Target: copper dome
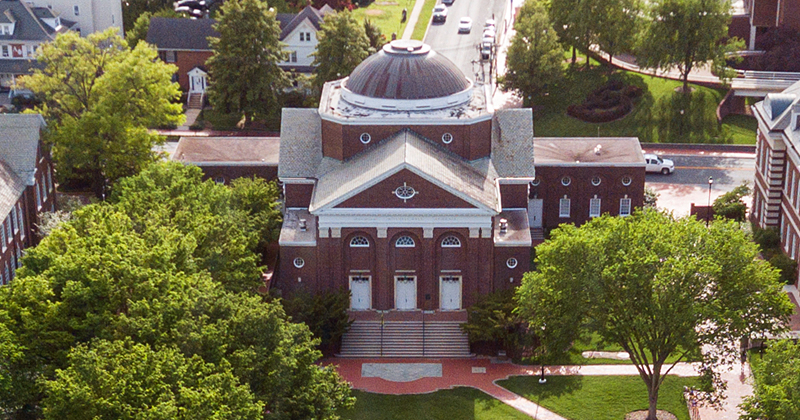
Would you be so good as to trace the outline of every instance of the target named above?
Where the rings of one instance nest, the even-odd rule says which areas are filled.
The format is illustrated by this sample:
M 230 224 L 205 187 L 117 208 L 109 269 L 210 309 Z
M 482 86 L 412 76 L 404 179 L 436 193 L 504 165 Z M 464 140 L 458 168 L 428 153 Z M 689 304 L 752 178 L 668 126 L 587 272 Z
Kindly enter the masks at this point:
M 434 51 L 427 45 L 415 40 L 396 40 L 384 46 L 381 51 L 369 57 L 355 68 L 345 83 L 345 88 L 353 93 L 371 98 L 386 99 L 414 100 L 446 97 L 464 91 L 470 87 L 471 83 L 460 69 L 450 60 Z

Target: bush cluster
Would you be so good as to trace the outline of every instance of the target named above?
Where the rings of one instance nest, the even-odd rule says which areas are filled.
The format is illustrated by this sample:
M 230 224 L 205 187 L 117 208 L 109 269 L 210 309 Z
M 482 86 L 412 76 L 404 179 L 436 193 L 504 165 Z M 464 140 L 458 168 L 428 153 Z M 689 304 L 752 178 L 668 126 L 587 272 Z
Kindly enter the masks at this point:
M 793 284 L 797 278 L 797 262 L 784 254 L 780 246 L 780 236 L 778 230 L 774 228 L 763 229 L 753 226 L 753 239 L 761 248 L 764 259 L 780 271 L 781 280 L 788 284 Z
M 620 80 L 613 79 L 603 86 L 590 93 L 582 104 L 571 104 L 567 109 L 567 114 L 583 121 L 596 123 L 613 121 L 623 117 L 629 113 L 633 108 L 633 100 L 642 95 L 643 91 L 641 87 L 630 85 L 626 85 Z

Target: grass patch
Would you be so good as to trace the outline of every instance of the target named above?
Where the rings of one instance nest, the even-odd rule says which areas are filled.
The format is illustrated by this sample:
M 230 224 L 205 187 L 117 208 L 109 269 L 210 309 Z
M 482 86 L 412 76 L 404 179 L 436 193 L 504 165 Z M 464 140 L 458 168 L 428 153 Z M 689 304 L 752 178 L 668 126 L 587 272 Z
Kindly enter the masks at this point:
M 436 0 L 425 0 L 421 11 L 412 34 L 412 39 L 417 40 L 423 40 L 431 20 L 433 9 L 436 4 Z
M 739 144 L 754 145 L 756 142 L 756 135 L 758 124 L 755 117 L 743 115 L 729 115 L 723 119 L 722 123 L 732 135 L 733 144 Z
M 353 390 L 353 394 L 356 398 L 355 408 L 348 410 L 341 410 L 337 413 L 344 419 L 351 420 L 405 420 L 409 419 L 430 420 L 501 420 L 530 419 L 528 416 L 476 389 L 463 387 L 459 387 L 451 390 L 441 390 L 433 393 L 414 395 L 390 395 L 376 394 Z
M 545 385 L 538 384 L 538 377 L 515 377 L 498 382 L 499 385 L 561 415 L 573 420 L 621 420 L 628 412 L 648 409 L 648 399 L 646 387 L 641 378 L 637 376 L 549 376 Z M 698 386 L 698 378 L 682 378 L 668 375 L 660 389 L 658 408 L 675 414 L 679 420 L 689 420 L 688 410 L 682 394 L 683 386 Z
M 675 90 L 682 82 L 617 70 L 610 71 L 606 66 L 596 66 L 585 70 L 580 63 L 577 67 L 567 70 L 564 79 L 548 89 L 549 95 L 529 99 L 534 108 L 534 129 L 537 137 L 637 137 L 643 142 L 677 142 L 732 143 L 734 134 L 737 141 L 741 141 L 749 135 L 745 127 L 735 124 L 727 124 L 729 131 L 718 126 L 715 115 L 716 107 L 726 92 L 721 89 L 715 89 L 694 85 L 690 103 L 683 103 Z M 566 115 L 566 106 L 583 102 L 587 94 L 606 83 L 610 77 L 617 78 L 629 84 L 641 87 L 645 93 L 635 103 L 633 111 L 621 119 L 607 123 L 587 123 Z M 565 66 L 569 66 L 568 61 L 572 54 L 565 51 Z
M 398 39 L 402 38 L 407 22 L 401 22 L 402 10 L 407 9 L 409 18 L 415 1 L 411 0 L 391 0 L 389 1 L 379 1 L 371 2 L 368 6 L 356 8 L 352 10 L 352 14 L 357 20 L 362 21 L 366 18 L 379 27 L 381 31 L 386 37 L 387 41 L 391 39 L 391 34 L 396 32 Z

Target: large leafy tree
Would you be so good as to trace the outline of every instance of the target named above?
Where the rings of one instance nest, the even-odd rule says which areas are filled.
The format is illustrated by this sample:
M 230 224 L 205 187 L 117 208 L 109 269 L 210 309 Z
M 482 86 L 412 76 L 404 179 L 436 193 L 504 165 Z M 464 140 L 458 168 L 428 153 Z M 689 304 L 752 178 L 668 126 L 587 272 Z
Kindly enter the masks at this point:
M 576 51 L 580 50 L 587 53 L 590 45 L 597 43 L 598 20 L 602 19 L 600 13 L 604 0 L 552 0 L 548 11 L 554 27 L 557 32 L 562 43 L 572 48 L 572 63 L 576 62 Z
M 744 414 L 741 418 L 745 420 L 784 419 L 800 418 L 800 344 L 787 340 L 769 342 L 769 346 L 761 356 L 754 355 L 751 364 L 754 377 L 754 395 L 746 397 L 742 407 Z
M 37 58 L 45 67 L 22 79 L 22 84 L 43 97 L 44 103 L 36 109 L 47 119 L 49 125 L 46 140 L 51 144 L 59 181 L 83 186 L 89 185 L 98 197 L 103 197 L 108 182 L 134 174 L 158 157 L 152 147 L 164 141 L 162 137 L 148 130 L 153 127 L 180 123 L 183 119 L 181 105 L 175 102 L 180 96 L 178 85 L 170 81 L 177 68 L 157 60 L 157 53 L 152 47 L 142 44 L 131 50 L 113 28 L 101 33 L 94 33 L 84 38 L 73 32 L 59 35 L 54 41 L 41 46 Z
M 640 29 L 641 22 L 640 15 L 642 7 L 639 0 L 605 0 L 600 2 L 600 10 L 596 16 L 598 28 L 597 41 L 599 48 L 609 56 L 609 63 L 613 56 L 623 52 L 633 50 L 636 37 Z
M 520 312 L 554 352 L 563 351 L 565 344 L 574 341 L 583 327 L 595 332 L 607 342 L 617 344 L 630 354 L 631 359 L 647 388 L 649 397 L 649 420 L 655 420 L 659 388 L 672 366 L 665 366 L 666 359 L 672 355 L 680 362 L 690 356 L 701 357 L 705 378 L 714 379 L 713 366 L 736 359 L 740 337 L 779 331 L 792 309 L 777 280 L 778 273 L 764 261 L 757 259 L 758 250 L 738 224 L 730 221 L 716 221 L 709 228 L 692 218 L 676 219 L 671 215 L 653 210 L 646 210 L 625 218 L 606 216 L 596 218 L 579 228 L 572 225 L 565 225 L 553 231 L 550 239 L 536 249 L 538 271 L 526 274 L 517 295 Z M 697 353 L 701 347 L 710 348 L 701 355 Z
M 532 96 L 540 94 L 546 85 L 553 83 L 559 79 L 563 73 L 562 60 L 562 50 L 555 31 L 548 17 L 548 12 L 539 0 L 532 0 L 526 2 L 521 9 L 515 27 L 516 33 L 513 38 L 507 54 L 507 65 L 508 69 L 503 83 L 505 88 L 518 91 L 526 101 Z
M 219 8 L 220 14 L 214 27 L 219 32 L 219 37 L 210 37 L 208 41 L 214 53 L 207 62 L 210 80 L 209 99 L 216 110 L 226 113 L 235 113 L 243 116 L 245 125 L 255 118 L 265 118 L 279 111 L 279 95 L 284 87 L 289 87 L 289 78 L 277 64 L 285 60 L 285 52 L 279 39 L 280 27 L 276 17 L 276 11 L 260 0 L 228 0 Z
M 695 67 L 710 63 L 715 73 L 723 77 L 731 77 L 726 67 L 726 53 L 744 48 L 742 41 L 736 38 L 723 42 L 728 35 L 728 28 L 731 18 L 729 1 L 690 0 L 656 0 L 649 3 L 647 21 L 642 32 L 637 53 L 637 60 L 641 66 L 666 70 L 676 69 L 680 74 L 683 81 L 683 92 L 688 95 L 688 76 Z
M 318 43 L 315 52 L 313 65 L 316 66 L 314 82 L 316 86 L 321 87 L 325 82 L 345 77 L 350 74 L 355 67 L 368 57 L 371 45 L 363 24 L 356 20 L 349 11 L 343 11 L 326 15 L 317 34 Z

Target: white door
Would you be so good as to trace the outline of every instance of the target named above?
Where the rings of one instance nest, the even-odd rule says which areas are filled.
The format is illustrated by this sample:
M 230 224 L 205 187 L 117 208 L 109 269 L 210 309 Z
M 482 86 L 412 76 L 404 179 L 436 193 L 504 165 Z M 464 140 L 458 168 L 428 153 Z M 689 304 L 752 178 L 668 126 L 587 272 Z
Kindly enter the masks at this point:
M 442 276 L 440 279 L 440 300 L 441 298 L 440 306 L 441 310 L 457 310 L 461 309 L 461 276 Z
M 366 276 L 351 276 L 350 279 L 351 303 L 351 310 L 367 310 L 371 308 L 370 277 Z
M 395 279 L 395 296 L 396 300 L 395 305 L 396 309 L 401 310 L 412 310 L 416 309 L 416 277 L 412 276 L 397 276 Z
M 531 228 L 542 228 L 542 223 L 543 199 L 530 199 L 528 205 L 528 210 L 529 224 Z

